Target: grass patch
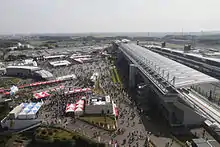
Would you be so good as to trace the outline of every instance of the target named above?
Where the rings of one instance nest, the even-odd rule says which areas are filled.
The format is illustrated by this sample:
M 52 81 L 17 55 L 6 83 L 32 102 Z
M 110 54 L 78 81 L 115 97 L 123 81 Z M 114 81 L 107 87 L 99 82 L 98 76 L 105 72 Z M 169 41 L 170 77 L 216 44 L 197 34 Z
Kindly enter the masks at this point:
M 72 133 L 66 131 L 60 130 L 56 130 L 58 131 L 54 133 L 54 138 L 58 138 L 65 139 L 67 140 L 72 139 L 73 135 Z
M 110 70 L 112 78 L 113 83 L 116 84 L 117 83 L 116 80 L 115 75 L 113 70 Z
M 35 142 L 32 143 L 34 144 L 30 144 L 30 147 L 34 146 L 37 144 L 42 144 L 44 147 L 46 144 L 46 147 L 54 145 L 57 146 L 72 146 L 73 142 L 75 146 L 88 146 L 95 147 L 97 146 L 104 147 L 104 144 L 100 144 L 76 132 L 71 132 L 67 130 L 61 129 L 63 128 L 49 127 L 42 127 L 37 129 L 36 130 L 34 134 L 35 134 Z
M 17 85 L 20 80 L 19 78 L 15 78 L 12 77 L 8 78 L 1 78 L 0 81 L 0 87 L 2 87 L 7 88 L 12 86 L 13 85 Z
M 82 119 L 86 121 L 91 122 L 93 121 L 95 123 L 107 123 L 111 125 L 114 125 L 115 124 L 115 120 L 113 118 L 106 116 L 107 117 L 101 116 L 85 116 L 83 117 L 79 117 Z
M 116 125 L 115 125 L 116 123 L 114 118 L 109 116 L 104 117 L 106 116 L 82 116 L 84 117 L 80 117 L 79 119 L 92 125 L 99 127 L 108 131 L 114 131 L 116 129 Z
M 113 68 L 114 73 L 117 81 L 119 83 L 121 83 L 118 73 L 116 69 L 117 68 Z
M 122 85 L 122 83 L 119 76 L 116 68 L 113 68 L 113 70 L 118 84 L 119 83 L 121 87 Z

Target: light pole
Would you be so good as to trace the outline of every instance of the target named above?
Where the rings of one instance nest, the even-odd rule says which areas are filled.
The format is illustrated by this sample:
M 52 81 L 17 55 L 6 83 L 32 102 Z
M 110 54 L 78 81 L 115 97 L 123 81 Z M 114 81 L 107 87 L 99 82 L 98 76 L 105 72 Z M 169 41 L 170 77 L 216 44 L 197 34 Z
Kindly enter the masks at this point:
M 149 85 L 147 84 L 143 85 L 139 85 L 138 88 L 138 89 L 142 89 L 146 87 L 147 86 Z

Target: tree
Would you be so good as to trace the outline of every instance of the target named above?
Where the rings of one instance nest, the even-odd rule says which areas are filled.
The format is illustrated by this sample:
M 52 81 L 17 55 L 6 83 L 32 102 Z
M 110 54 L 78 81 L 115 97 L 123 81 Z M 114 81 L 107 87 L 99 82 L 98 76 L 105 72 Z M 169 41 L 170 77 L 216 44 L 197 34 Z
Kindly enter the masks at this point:
M 8 49 L 2 49 L 2 56 L 4 60 L 5 58 L 5 57 L 8 53 L 9 52 L 11 51 Z

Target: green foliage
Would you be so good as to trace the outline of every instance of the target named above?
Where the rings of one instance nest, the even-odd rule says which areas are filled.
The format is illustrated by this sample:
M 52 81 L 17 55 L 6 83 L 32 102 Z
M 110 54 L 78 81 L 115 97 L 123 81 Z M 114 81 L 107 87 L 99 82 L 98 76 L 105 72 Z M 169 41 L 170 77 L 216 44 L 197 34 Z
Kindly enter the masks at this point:
M 115 76 L 113 71 L 111 69 L 110 73 L 111 72 L 113 83 L 116 84 L 117 83 L 116 80 Z
M 94 125 L 101 128 L 106 130 L 109 131 L 114 131 L 113 126 L 115 126 L 115 122 L 116 123 L 114 118 L 110 116 L 82 116 L 84 117 L 80 117 L 79 119 L 88 123 L 92 125 Z M 110 128 L 106 127 L 108 126 L 109 123 Z
M 121 85 L 121 80 L 120 79 L 117 71 L 116 68 L 113 68 L 113 71 L 115 75 L 117 82 L 118 83 Z
M 35 142 L 36 140 L 38 145 L 38 143 L 43 143 L 42 147 L 43 146 L 52 146 L 52 145 L 56 147 L 64 146 L 67 147 L 72 147 L 76 145 L 79 146 L 85 146 L 91 147 L 89 146 L 94 146 L 94 147 L 102 145 L 103 144 L 98 144 L 95 142 L 89 139 L 84 136 L 83 136 L 76 132 L 70 132 L 63 129 L 53 128 L 38 128 L 35 132 Z M 36 143 L 36 142 L 34 143 L 35 145 Z
M 21 80 L 18 78 L 0 78 L 0 87 L 8 88 L 13 85 L 17 85 L 17 83 Z

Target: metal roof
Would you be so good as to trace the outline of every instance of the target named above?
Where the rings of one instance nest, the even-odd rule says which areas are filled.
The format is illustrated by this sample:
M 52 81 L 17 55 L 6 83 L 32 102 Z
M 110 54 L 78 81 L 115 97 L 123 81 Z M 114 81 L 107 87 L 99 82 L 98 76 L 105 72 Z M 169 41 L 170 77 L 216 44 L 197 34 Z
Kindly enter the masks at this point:
M 11 68 L 16 69 L 25 69 L 34 70 L 38 70 L 41 68 L 34 66 L 7 66 L 6 69 L 13 69 Z
M 202 138 L 197 138 L 199 139 L 193 139 L 191 140 L 195 143 L 193 144 L 196 144 L 197 147 L 211 147 L 213 146 L 209 144 L 206 140 Z
M 215 61 L 216 62 L 220 62 L 220 59 L 218 58 L 212 57 L 208 57 L 204 56 L 201 54 L 191 52 L 187 53 L 186 54 L 183 50 L 179 50 L 168 48 L 162 48 L 160 46 L 150 45 L 146 45 L 146 47 L 153 48 L 160 48 L 163 50 L 170 51 L 182 54 L 182 55 L 186 55 L 184 54 L 189 55 L 190 55 L 190 56 L 199 58 L 207 60 Z M 207 54 L 210 55 L 218 55 L 219 51 L 218 53 L 215 52 L 211 54 Z
M 67 55 L 54 55 L 52 56 L 43 56 L 44 59 L 48 59 L 59 58 L 65 57 Z
M 58 61 L 50 62 L 51 65 L 55 67 L 60 66 L 72 64 L 70 62 L 66 60 L 61 60 L 63 61 Z
M 37 71 L 34 72 L 38 74 L 43 78 L 52 78 L 53 76 L 53 74 L 48 71 L 44 70 L 39 70 Z
M 163 69 L 165 74 L 169 73 L 169 77 L 175 77 L 175 81 L 174 86 L 175 88 L 179 88 L 189 86 L 196 84 L 207 83 L 219 82 L 220 81 L 216 79 L 198 71 L 182 64 L 165 57 L 159 54 L 142 47 L 137 45 L 133 43 L 125 43 L 127 44 L 122 43 L 121 46 L 126 49 L 130 51 L 138 57 L 138 60 L 144 60 L 146 61 L 142 61 L 147 64 L 147 60 L 148 62 L 150 61 L 154 66 L 159 67 L 160 67 L 160 73 L 159 73 L 161 76 L 161 72 Z

